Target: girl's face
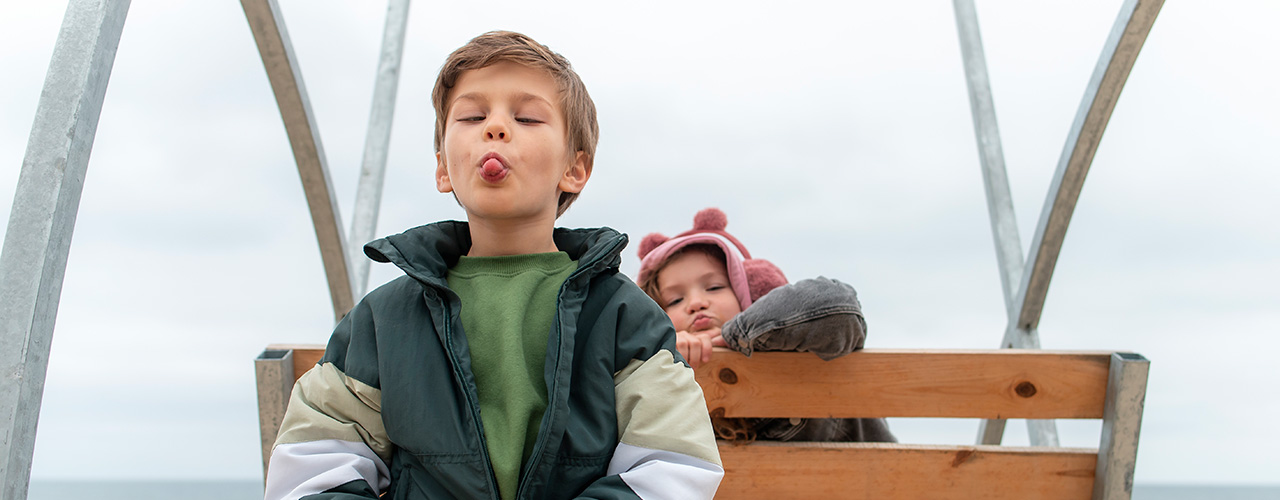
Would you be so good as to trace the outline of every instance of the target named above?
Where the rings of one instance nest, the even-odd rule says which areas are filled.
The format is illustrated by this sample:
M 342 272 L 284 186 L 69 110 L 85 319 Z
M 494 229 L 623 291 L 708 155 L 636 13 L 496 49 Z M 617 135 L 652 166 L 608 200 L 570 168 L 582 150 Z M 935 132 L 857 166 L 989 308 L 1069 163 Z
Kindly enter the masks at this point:
M 666 312 L 677 330 L 692 333 L 718 329 L 741 311 L 740 302 L 732 290 L 724 264 L 706 253 L 699 251 L 691 251 L 678 256 L 661 269 L 657 275 L 661 300 L 659 302 Z

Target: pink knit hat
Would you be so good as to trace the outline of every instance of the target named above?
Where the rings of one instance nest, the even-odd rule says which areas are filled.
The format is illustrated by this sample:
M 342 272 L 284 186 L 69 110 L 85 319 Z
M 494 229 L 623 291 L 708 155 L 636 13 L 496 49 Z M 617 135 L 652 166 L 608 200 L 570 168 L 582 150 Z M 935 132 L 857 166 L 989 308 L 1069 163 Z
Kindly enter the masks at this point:
M 730 285 L 743 310 L 773 289 L 786 284 L 787 280 L 779 268 L 764 259 L 752 259 L 750 254 L 742 243 L 725 231 L 728 217 L 718 208 L 707 208 L 694 215 L 694 228 L 671 238 L 653 232 L 642 239 L 638 253 L 642 261 L 637 278 L 637 283 L 645 283 L 661 264 L 682 248 L 692 244 L 710 244 L 719 247 L 724 252 Z

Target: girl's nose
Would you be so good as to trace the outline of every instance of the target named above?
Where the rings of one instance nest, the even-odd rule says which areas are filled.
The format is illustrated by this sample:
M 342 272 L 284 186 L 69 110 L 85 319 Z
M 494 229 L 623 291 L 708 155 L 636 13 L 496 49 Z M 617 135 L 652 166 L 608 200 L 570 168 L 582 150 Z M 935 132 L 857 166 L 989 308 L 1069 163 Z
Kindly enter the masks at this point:
M 708 307 L 708 302 L 704 296 L 699 294 L 692 296 L 687 299 L 688 308 L 689 312 L 695 312 L 703 310 Z

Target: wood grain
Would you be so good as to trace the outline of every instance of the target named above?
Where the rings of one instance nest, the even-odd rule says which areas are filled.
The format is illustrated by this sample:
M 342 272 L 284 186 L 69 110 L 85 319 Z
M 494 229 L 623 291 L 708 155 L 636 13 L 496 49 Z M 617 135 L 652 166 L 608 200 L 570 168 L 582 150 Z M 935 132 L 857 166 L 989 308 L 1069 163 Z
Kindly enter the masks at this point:
M 828 362 L 808 353 L 759 352 L 748 358 L 733 351 L 718 349 L 711 361 L 695 370 L 711 412 L 723 407 L 725 417 L 865 417 L 1012 418 L 1056 419 L 1102 418 L 1111 353 L 1047 351 L 1010 349 L 977 351 L 945 350 L 863 350 Z
M 738 445 L 721 441 L 719 450 L 727 473 L 716 495 L 716 499 L 896 499 L 965 500 L 981 498 L 987 500 L 1087 500 L 1091 498 L 1097 450 L 1062 448 L 1021 448 L 997 446 L 937 446 L 871 443 L 757 443 Z

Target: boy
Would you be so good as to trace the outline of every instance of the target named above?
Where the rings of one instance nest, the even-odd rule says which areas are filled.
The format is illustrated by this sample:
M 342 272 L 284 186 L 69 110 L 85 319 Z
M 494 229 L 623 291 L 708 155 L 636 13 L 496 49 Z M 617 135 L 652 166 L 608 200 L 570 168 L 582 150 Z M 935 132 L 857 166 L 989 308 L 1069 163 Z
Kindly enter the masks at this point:
M 447 221 L 420 227 L 367 244 L 364 252 L 376 261 L 394 263 L 407 273 L 370 293 L 337 326 L 321 362 L 297 381 L 269 463 L 266 499 L 443 498 L 711 498 L 723 474 L 704 400 L 690 369 L 675 356 L 675 333 L 663 312 L 617 270 L 626 237 L 610 229 L 555 229 L 554 223 L 584 187 L 590 175 L 598 132 L 594 106 L 581 81 L 564 58 L 521 34 L 491 31 L 474 39 L 448 56 L 432 94 L 436 115 L 437 189 L 452 194 L 467 214 L 467 222 Z
M 726 346 L 749 356 L 754 351 L 811 351 L 826 361 L 862 348 L 867 328 L 855 290 L 845 283 L 821 277 L 789 284 L 780 269 L 764 259 L 752 259 L 745 246 L 726 231 L 727 217 L 719 209 L 707 208 L 695 216 L 693 229 L 670 239 L 655 233 L 643 238 L 639 252 L 642 261 L 637 280 L 646 293 L 666 311 L 678 332 L 678 350 L 695 367 L 710 360 L 713 346 Z M 713 420 L 718 435 L 725 439 L 760 439 L 786 441 L 850 441 L 895 442 L 884 419 L 718 419 Z

